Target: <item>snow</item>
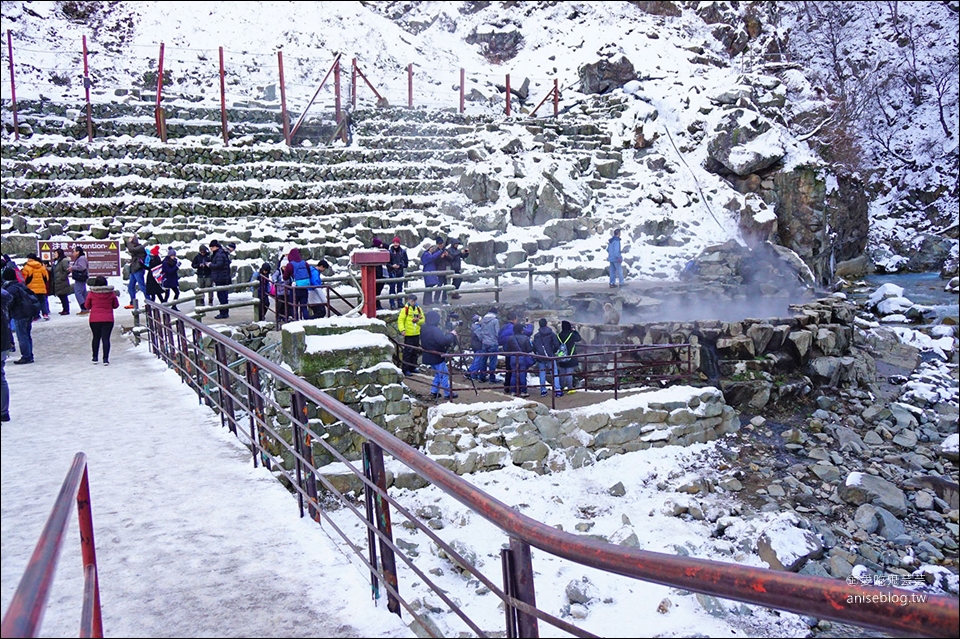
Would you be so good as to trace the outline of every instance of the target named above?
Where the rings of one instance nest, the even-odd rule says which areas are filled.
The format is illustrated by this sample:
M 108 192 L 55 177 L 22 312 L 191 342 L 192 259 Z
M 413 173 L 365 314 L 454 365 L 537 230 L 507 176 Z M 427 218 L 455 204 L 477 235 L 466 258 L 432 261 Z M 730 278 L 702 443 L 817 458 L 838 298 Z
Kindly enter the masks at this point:
M 945 438 L 943 442 L 940 445 L 941 450 L 945 453 L 951 454 L 955 456 L 960 454 L 960 434 L 955 433 Z
M 151 354 L 145 342 L 135 347 L 115 329 L 110 368 L 89 362 L 89 331 L 85 317 L 57 316 L 34 326 L 36 364 L 4 367 L 11 391 L 11 421 L 2 428 L 2 606 L 6 609 L 75 452 L 88 454 L 105 630 L 114 636 L 314 636 L 414 636 L 391 614 L 371 601 L 366 568 L 337 549 L 338 535 L 299 515 L 295 499 L 265 468 L 253 468 L 248 451 L 170 370 Z M 472 484 L 533 518 L 569 530 L 639 543 L 639 548 L 762 566 L 757 556 L 737 549 L 751 546 L 767 515 L 731 527 L 721 540 L 711 537 L 716 524 L 660 512 L 671 497 L 701 509 L 718 508 L 730 497 L 722 492 L 698 499 L 657 487 L 693 480 L 721 462 L 712 459 L 715 443 L 647 450 L 614 457 L 581 469 L 541 476 L 514 466 L 468 477 Z M 538 605 L 555 615 L 586 614 L 586 619 L 568 619 L 604 636 L 617 636 L 628 623 L 654 633 L 723 635 L 806 636 L 806 627 L 795 615 L 721 601 L 725 611 L 751 609 L 751 615 L 710 616 L 694 595 L 585 568 L 533 550 Z M 499 583 L 498 550 L 507 538 L 485 520 L 431 486 L 417 491 L 393 489 L 392 494 L 409 510 L 436 505 L 446 541 L 456 540 L 475 550 L 487 573 Z M 484 629 L 499 630 L 504 622 L 493 595 L 477 596 L 423 535 L 400 526 L 396 516 L 395 538 L 418 545 L 418 566 L 443 573 L 435 581 L 455 595 Z M 79 615 L 81 583 L 77 527 L 72 519 L 42 636 L 75 635 Z M 618 410 L 651 402 L 683 400 L 712 390 L 678 387 L 627 396 L 618 404 L 599 404 L 587 410 Z M 400 570 L 403 596 L 444 607 L 414 576 Z M 39 385 L 64 393 L 64 411 L 52 413 L 46 403 L 32 400 Z M 566 586 L 586 578 L 595 599 L 569 606 Z M 345 509 L 329 513 L 361 545 L 365 536 Z M 444 404 L 431 409 L 433 421 L 458 405 Z M 617 498 L 607 491 L 620 481 L 627 493 Z M 119 309 L 118 325 L 131 325 L 129 311 Z M 653 614 L 664 598 L 671 601 L 667 614 Z M 523 405 L 523 401 L 490 404 L 493 409 Z M 340 324 L 370 324 L 378 320 L 340 320 Z M 403 466 L 388 458 L 388 471 L 399 472 Z M 547 625 L 541 625 L 542 636 L 558 636 Z M 436 621 L 456 627 L 447 614 Z

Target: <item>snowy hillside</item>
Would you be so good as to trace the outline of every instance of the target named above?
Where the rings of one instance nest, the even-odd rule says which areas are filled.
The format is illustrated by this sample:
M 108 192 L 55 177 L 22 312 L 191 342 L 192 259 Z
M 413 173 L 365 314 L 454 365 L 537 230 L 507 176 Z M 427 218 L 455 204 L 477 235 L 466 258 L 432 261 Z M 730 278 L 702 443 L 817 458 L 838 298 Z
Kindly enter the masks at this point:
M 317 95 L 315 110 L 333 107 L 332 81 L 316 92 L 338 53 L 344 62 L 343 85 L 349 85 L 348 61 L 356 60 L 362 75 L 356 97 L 360 108 L 377 103 L 364 78 L 393 106 L 456 110 L 463 68 L 466 113 L 503 116 L 508 73 L 515 120 L 534 110 L 558 81 L 563 116 L 581 113 L 588 101 L 583 70 L 589 65 L 628 66 L 632 71 L 595 90 L 627 98 L 629 106 L 599 123 L 622 154 L 615 188 L 597 192 L 582 167 L 532 152 L 530 138 L 518 137 L 523 153 L 494 153 L 474 168 L 477 174 L 499 176 L 499 202 L 451 202 L 444 214 L 458 208 L 464 233 L 505 237 L 516 247 L 541 236 L 542 228 L 517 228 L 515 209 L 542 195 L 545 180 L 566 188 L 563 218 L 581 214 L 597 221 L 574 239 L 537 258 L 564 266 L 603 265 L 602 248 L 610 229 L 621 226 L 628 241 L 626 260 L 629 277 L 671 279 L 705 247 L 733 238 L 742 244 L 757 225 L 773 240 L 798 252 L 824 282 L 831 278 L 833 264 L 863 252 L 867 239 L 863 224 L 844 210 L 850 200 L 866 196 L 871 217 L 870 254 L 887 267 L 903 266 L 929 233 L 957 237 L 957 81 L 944 71 L 957 66 L 957 3 L 900 3 L 895 17 L 887 3 L 819 3 L 823 15 L 811 15 L 806 3 L 770 3 L 762 7 L 737 3 L 628 2 L 527 3 L 456 2 L 218 3 L 150 2 L 3 2 L 3 20 L 12 37 L 17 97 L 83 102 L 82 37 L 87 36 L 92 101 L 116 101 L 132 91 L 155 88 L 161 42 L 166 97 L 219 105 L 219 47 L 223 48 L 228 102 L 278 103 L 278 52 L 282 52 L 286 104 L 296 115 Z M 839 208 L 842 213 L 813 235 L 787 226 L 796 216 L 784 201 L 797 183 L 774 184 L 776 176 L 810 171 L 820 187 L 806 208 Z M 731 128 L 748 130 L 750 139 L 715 159 Z M 881 69 L 910 67 L 927 72 L 896 84 Z M 4 49 L 2 94 L 5 106 L 10 103 L 9 52 Z M 869 85 L 835 67 L 872 68 Z M 875 99 L 851 105 L 850 97 L 870 88 Z M 4 140 L 11 133 L 10 113 L 4 108 Z M 491 135 L 490 149 L 511 140 Z M 907 48 L 897 34 L 915 34 Z M 912 87 L 914 100 L 905 102 L 900 94 Z M 825 29 L 835 17 L 845 30 Z M 550 116 L 549 101 L 536 116 Z M 767 221 L 779 215 L 779 229 Z

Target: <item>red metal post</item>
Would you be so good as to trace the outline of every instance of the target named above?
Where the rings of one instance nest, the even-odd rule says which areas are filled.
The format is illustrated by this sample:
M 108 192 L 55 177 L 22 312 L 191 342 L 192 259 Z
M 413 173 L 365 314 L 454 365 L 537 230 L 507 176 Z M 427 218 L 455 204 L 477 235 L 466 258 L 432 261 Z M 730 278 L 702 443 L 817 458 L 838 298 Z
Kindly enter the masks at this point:
M 158 134 L 162 141 L 166 143 L 165 125 L 164 127 L 163 116 L 161 109 L 162 89 L 163 81 L 164 43 L 161 43 L 158 64 L 155 115 L 157 124 Z
M 511 95 L 510 78 L 510 74 L 506 74 L 506 115 L 509 117 L 511 114 Z
M 222 45 L 219 49 L 219 63 L 220 85 L 221 112 L 222 132 L 223 140 L 225 145 L 229 145 L 227 114 L 225 100 L 225 75 L 224 52 Z
M 281 98 L 281 114 L 284 140 L 289 147 L 291 144 L 291 139 L 289 127 L 289 120 L 287 112 L 285 90 L 284 72 L 283 68 L 282 51 L 278 51 L 279 78 Z
M 340 68 L 339 56 L 335 62 L 334 69 L 335 99 L 335 120 L 338 126 L 341 124 L 342 118 L 341 93 Z
M 82 39 L 83 49 L 84 85 L 86 102 L 87 116 L 87 123 L 88 141 L 92 142 L 93 137 L 92 124 L 92 109 L 90 99 L 90 83 L 88 69 L 88 52 L 86 36 L 84 35 Z
M 355 251 L 351 256 L 351 264 L 361 267 L 361 290 L 363 301 L 363 313 L 366 317 L 375 318 L 377 309 L 376 282 L 376 274 L 381 265 L 389 263 L 389 251 L 382 249 L 366 249 Z
M 408 74 L 408 107 L 411 108 L 413 107 L 413 64 L 409 63 L 407 68 Z
M 459 111 L 461 113 L 463 113 L 465 108 L 465 72 L 464 68 L 460 68 L 460 72 Z
M 355 110 L 357 102 L 357 59 L 353 57 L 352 61 L 351 84 L 351 105 Z
M 370 442 L 370 468 L 373 482 L 377 485 L 379 491 L 374 496 L 374 509 L 379 531 L 391 542 L 393 542 L 391 517 L 387 500 L 383 498 L 381 494 L 386 494 L 386 475 L 382 448 L 374 442 Z M 399 591 L 395 557 L 394 551 L 386 541 L 381 538 L 380 543 L 380 555 L 384 581 L 392 590 L 388 589 L 388 610 L 399 616 L 401 611 L 399 599 L 394 593 Z
M 535 608 L 536 604 L 533 569 L 532 568 L 532 555 L 530 545 L 525 542 L 514 537 L 510 537 L 510 546 L 513 584 L 515 588 L 514 597 Z M 539 637 L 539 632 L 537 618 L 527 613 L 517 610 L 517 629 L 519 637 L 530 638 L 534 639 Z
M 559 93 L 558 81 L 555 77 L 554 82 L 553 100 L 554 110 L 554 117 L 558 117 Z
M 82 562 L 85 572 L 88 576 L 87 581 L 88 600 L 84 604 L 85 615 L 90 617 L 89 625 L 92 637 L 103 637 L 101 610 L 97 564 L 87 464 L 84 464 L 77 500 L 79 526 L 80 532 Z M 82 626 L 87 627 L 86 623 Z
M 12 109 L 15 140 L 19 140 L 18 114 L 14 72 L 14 65 L 12 47 L 12 38 L 11 31 L 7 30 L 8 50 L 8 54 L 10 74 Z

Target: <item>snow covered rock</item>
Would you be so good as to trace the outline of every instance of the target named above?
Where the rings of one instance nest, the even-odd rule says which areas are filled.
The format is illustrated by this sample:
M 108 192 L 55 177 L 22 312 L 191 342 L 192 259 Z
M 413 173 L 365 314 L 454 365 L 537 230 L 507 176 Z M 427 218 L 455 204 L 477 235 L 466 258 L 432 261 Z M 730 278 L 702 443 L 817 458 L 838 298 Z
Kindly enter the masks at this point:
M 879 477 L 860 472 L 851 472 L 844 483 L 839 489 L 839 496 L 846 502 L 857 505 L 869 503 L 886 509 L 896 515 L 901 516 L 907 514 L 907 503 L 905 493 L 892 483 Z
M 822 542 L 815 533 L 798 527 L 799 519 L 792 513 L 787 513 L 778 517 L 761 531 L 756 543 L 757 552 L 760 556 L 772 569 L 796 572 L 810 559 L 821 557 L 823 550 Z

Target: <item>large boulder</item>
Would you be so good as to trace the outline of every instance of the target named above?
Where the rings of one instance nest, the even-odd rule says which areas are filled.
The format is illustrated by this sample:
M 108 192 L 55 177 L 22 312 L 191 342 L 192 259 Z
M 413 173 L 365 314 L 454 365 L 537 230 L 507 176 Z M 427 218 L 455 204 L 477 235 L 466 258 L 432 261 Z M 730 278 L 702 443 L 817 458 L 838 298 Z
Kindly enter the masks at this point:
M 786 152 L 779 128 L 757 112 L 736 108 L 725 115 L 715 129 L 715 133 L 707 143 L 708 157 L 704 167 L 709 171 L 723 175 L 730 174 L 745 176 L 764 170 L 778 163 L 784 156 Z
M 621 87 L 626 83 L 638 79 L 633 64 L 625 56 L 621 56 L 620 60 L 601 60 L 595 63 L 582 65 L 578 71 L 580 82 L 580 92 L 587 94 L 602 94 Z
M 852 472 L 847 477 L 844 483 L 839 489 L 839 496 L 845 501 L 855 505 L 870 504 L 884 508 L 895 515 L 900 516 L 907 514 L 908 505 L 905 495 L 896 485 L 882 478 L 862 472 Z
M 799 521 L 795 514 L 790 513 L 780 516 L 763 529 L 756 543 L 757 552 L 771 569 L 797 572 L 809 559 L 821 557 L 823 551 L 823 544 L 815 533 L 798 527 Z

